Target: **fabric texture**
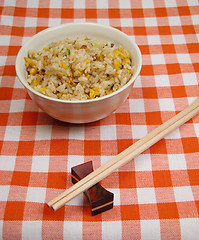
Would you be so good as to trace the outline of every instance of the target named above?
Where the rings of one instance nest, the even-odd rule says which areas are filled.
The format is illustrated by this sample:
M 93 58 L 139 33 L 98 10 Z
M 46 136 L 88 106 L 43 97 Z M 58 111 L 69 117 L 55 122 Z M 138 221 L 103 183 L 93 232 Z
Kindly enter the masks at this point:
M 0 32 L 0 168 L 0 239 L 102 239 L 106 240 L 111 239 L 198 239 L 199 227 L 199 114 L 133 160 L 101 181 L 103 187 L 114 193 L 114 208 L 97 216 L 91 216 L 90 208 L 83 193 L 54 213 L 45 203 L 72 185 L 70 172 L 73 166 L 92 160 L 95 169 L 163 123 L 194 101 L 199 95 L 199 42 L 199 4 L 197 0 L 144 0 L 140 1 L 120 0 L 67 0 L 0 0 L 1 19 Z M 72 22 L 93 22 L 114 27 L 124 32 L 137 43 L 141 51 L 143 63 L 142 70 L 133 87 L 128 98 L 122 106 L 109 116 L 97 122 L 79 125 L 64 123 L 53 119 L 37 108 L 16 76 L 15 67 L 16 56 L 20 48 L 28 39 L 38 32 L 49 27 Z

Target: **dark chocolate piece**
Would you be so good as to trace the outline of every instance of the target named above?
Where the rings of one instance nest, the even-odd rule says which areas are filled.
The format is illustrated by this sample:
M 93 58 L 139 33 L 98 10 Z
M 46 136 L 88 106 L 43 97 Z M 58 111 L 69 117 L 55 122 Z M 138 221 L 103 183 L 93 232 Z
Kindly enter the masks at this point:
M 110 192 L 105 189 L 98 183 L 97 183 L 86 191 L 84 193 L 88 200 L 90 204 L 91 208 L 91 212 L 92 216 L 93 216 L 106 211 L 113 208 L 113 202 L 114 194 Z M 80 180 L 85 177 L 93 171 L 93 168 L 92 161 L 90 161 L 85 163 L 84 163 L 71 168 L 71 173 L 72 181 L 74 184 Z

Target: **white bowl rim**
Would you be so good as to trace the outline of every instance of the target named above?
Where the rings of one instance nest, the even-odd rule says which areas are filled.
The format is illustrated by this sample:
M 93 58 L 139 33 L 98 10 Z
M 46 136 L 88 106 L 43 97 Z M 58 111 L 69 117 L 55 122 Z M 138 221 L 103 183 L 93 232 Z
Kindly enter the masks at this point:
M 138 46 L 128 35 L 121 31 L 113 27 L 100 24 L 96 23 L 89 22 L 89 23 L 78 22 L 76 23 L 67 23 L 61 24 L 57 26 L 51 27 L 49 27 L 39 32 L 28 39 L 25 43 L 20 49 L 17 55 L 15 65 L 16 72 L 19 79 L 23 86 L 24 86 L 31 92 L 42 98 L 52 101 L 63 103 L 83 104 L 92 102 L 101 101 L 103 100 L 111 97 L 118 94 L 125 89 L 135 81 L 141 70 L 142 64 L 142 59 L 140 50 Z M 28 83 L 21 80 L 20 76 L 22 75 L 19 71 L 18 67 L 19 63 L 19 59 L 23 49 L 24 48 L 28 45 L 30 41 L 34 40 L 34 38 L 36 38 L 40 35 L 44 34 L 46 32 L 53 31 L 60 28 L 64 28 L 66 26 L 79 25 L 87 25 L 99 27 L 108 29 L 112 31 L 114 31 L 118 33 L 130 41 L 137 51 L 138 55 L 138 67 L 129 81 L 122 87 L 116 91 L 107 95 L 100 97 L 92 99 L 80 100 L 65 100 L 53 98 L 40 93 L 32 88 Z

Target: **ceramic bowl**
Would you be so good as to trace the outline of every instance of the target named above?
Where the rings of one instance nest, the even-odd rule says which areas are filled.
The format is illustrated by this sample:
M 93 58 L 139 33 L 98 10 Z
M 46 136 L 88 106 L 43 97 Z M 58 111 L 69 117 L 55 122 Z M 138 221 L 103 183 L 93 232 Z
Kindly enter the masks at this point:
M 140 72 L 142 63 L 140 50 L 134 41 L 128 36 L 122 32 L 114 28 L 93 23 L 67 23 L 54 27 L 45 29 L 32 37 L 24 44 L 18 53 L 16 60 L 16 72 L 19 79 L 23 86 L 27 89 L 28 93 L 35 104 L 47 114 L 54 118 L 65 122 L 74 123 L 87 123 L 99 120 L 108 116 L 120 106 L 128 97 L 134 82 L 139 74 Z M 51 42 L 58 41 L 67 37 L 74 40 L 79 35 L 84 35 L 88 37 L 98 38 L 107 40 L 124 47 L 132 54 L 134 60 L 135 70 L 133 75 L 126 85 L 117 91 L 105 96 L 93 99 L 82 101 L 74 101 L 55 99 L 44 95 L 34 90 L 27 82 L 27 74 L 24 59 L 28 55 L 28 51 L 31 49 L 39 50 Z

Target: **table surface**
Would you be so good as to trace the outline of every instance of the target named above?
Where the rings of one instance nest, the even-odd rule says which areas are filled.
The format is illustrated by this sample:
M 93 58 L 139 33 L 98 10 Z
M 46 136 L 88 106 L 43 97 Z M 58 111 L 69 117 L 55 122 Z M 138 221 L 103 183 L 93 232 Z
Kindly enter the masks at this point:
M 0 58 L 0 153 L 0 238 L 7 239 L 145 239 L 198 239 L 199 231 L 199 115 L 191 120 L 127 164 L 101 181 L 102 186 L 114 193 L 114 208 L 92 218 L 88 204 L 83 193 L 54 213 L 45 203 L 72 185 L 70 173 L 71 167 L 92 160 L 95 169 L 183 109 L 199 96 L 198 82 L 199 76 L 199 2 L 195 0 L 144 0 L 140 1 L 120 0 L 85 0 L 81 1 L 47 0 L 0 0 L 1 17 Z M 31 36 L 48 27 L 71 22 L 94 22 L 114 27 L 129 35 L 138 45 L 142 53 L 143 66 L 129 97 L 119 109 L 106 118 L 97 122 L 83 125 L 67 124 L 51 118 L 35 106 L 16 76 L 15 67 L 16 56 L 20 48 Z

